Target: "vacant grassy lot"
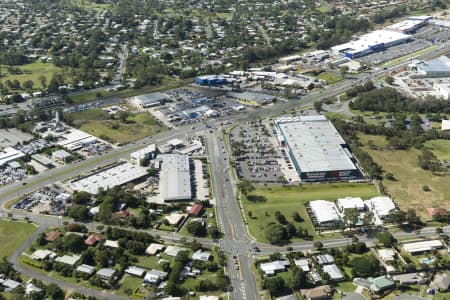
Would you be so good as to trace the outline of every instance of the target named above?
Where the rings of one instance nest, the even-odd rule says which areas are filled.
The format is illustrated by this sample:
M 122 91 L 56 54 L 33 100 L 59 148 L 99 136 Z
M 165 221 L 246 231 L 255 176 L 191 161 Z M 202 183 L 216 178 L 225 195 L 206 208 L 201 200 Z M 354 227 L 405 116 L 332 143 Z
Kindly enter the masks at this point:
M 6 256 L 7 257 L 11 256 L 12 254 L 28 237 L 30 235 L 35 231 L 36 227 L 32 224 L 21 222 L 6 220 L 0 220 L 0 245 L 1 243 L 0 252 L 0 257 Z
M 120 282 L 120 289 L 118 290 L 118 294 L 124 296 L 126 296 L 133 299 L 141 299 L 141 298 L 134 295 L 133 294 L 136 289 L 141 286 L 143 282 L 143 278 L 135 277 L 128 274 L 124 275 Z
M 272 222 L 276 222 L 274 215 L 274 211 L 280 211 L 291 222 L 297 227 L 300 226 L 307 229 L 310 234 L 315 234 L 314 229 L 305 208 L 305 202 L 313 200 L 336 200 L 337 198 L 350 196 L 359 197 L 366 199 L 377 195 L 378 194 L 375 186 L 370 184 L 344 183 L 327 183 L 323 184 L 319 184 L 300 186 L 285 187 L 279 186 L 257 186 L 256 191 L 247 197 L 252 199 L 251 195 L 261 199 L 253 201 L 243 199 L 244 208 L 247 215 L 250 210 L 252 218 L 247 217 L 249 229 L 251 233 L 258 241 L 267 242 L 264 233 L 266 226 Z M 294 212 L 298 212 L 304 221 L 299 223 L 294 221 L 292 217 Z
M 4 83 L 8 80 L 18 80 L 22 84 L 26 81 L 30 80 L 34 82 L 33 89 L 41 89 L 42 85 L 39 79 L 40 76 L 44 76 L 46 79 L 46 84 L 48 84 L 55 73 L 62 72 L 62 69 L 58 67 L 51 63 L 46 63 L 38 61 L 32 63 L 24 65 L 18 67 L 24 74 L 13 75 L 8 72 L 8 66 L 2 66 L 2 75 L 3 73 L 2 82 Z
M 322 73 L 317 76 L 318 79 L 324 80 L 329 84 L 333 84 L 343 80 L 343 78 L 337 75 L 331 73 L 325 72 L 326 73 Z
M 193 82 L 193 78 L 183 79 L 175 79 L 168 77 L 163 77 L 162 84 L 157 86 L 145 86 L 141 88 L 137 89 L 126 89 L 118 91 L 107 91 L 103 89 L 98 90 L 94 91 L 84 91 L 75 95 L 69 96 L 73 103 L 84 103 L 96 100 L 99 93 L 103 97 L 115 96 L 122 97 L 130 97 L 143 94 L 161 91 L 178 88 L 184 86 Z
M 384 148 L 386 142 L 384 137 L 378 136 L 359 135 L 361 141 L 365 146 L 370 139 L 377 146 L 378 150 L 373 150 L 366 146 L 364 148 L 372 157 L 382 167 L 385 172 L 393 173 L 396 180 L 385 180 L 384 183 L 388 192 L 402 209 L 415 208 L 420 216 L 426 220 L 429 218 L 425 210 L 428 207 L 443 207 L 450 208 L 448 200 L 450 196 L 450 176 L 438 176 L 424 170 L 419 167 L 417 161 L 420 151 L 416 149 L 404 150 L 388 150 Z M 425 193 L 422 189 L 423 185 L 428 185 L 432 190 Z
M 72 114 L 74 119 L 74 123 L 78 125 L 79 129 L 87 132 L 95 136 L 105 139 L 114 143 L 125 144 L 167 130 L 167 128 L 163 125 L 158 124 L 157 120 L 149 113 L 145 112 L 132 115 L 127 118 L 126 122 L 110 118 L 108 114 L 99 109 L 92 109 Z
M 432 140 L 426 142 L 425 145 L 428 149 L 432 151 L 436 157 L 442 161 L 450 161 L 450 141 L 448 140 Z

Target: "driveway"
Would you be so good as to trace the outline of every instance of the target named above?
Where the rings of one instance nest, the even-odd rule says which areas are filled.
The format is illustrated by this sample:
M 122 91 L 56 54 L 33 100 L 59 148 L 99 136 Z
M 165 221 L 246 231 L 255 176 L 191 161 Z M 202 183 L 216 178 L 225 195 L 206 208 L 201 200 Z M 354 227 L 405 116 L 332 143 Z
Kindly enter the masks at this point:
M 357 293 L 348 292 L 345 296 L 343 296 L 342 300 L 366 300 L 366 298 L 365 298 L 361 295 Z

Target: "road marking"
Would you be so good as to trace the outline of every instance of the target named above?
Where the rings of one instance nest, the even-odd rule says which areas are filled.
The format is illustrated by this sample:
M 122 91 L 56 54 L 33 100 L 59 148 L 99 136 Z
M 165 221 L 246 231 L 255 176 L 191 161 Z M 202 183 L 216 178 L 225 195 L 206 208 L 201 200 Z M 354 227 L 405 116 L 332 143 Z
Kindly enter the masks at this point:
M 243 275 L 241 265 L 240 258 L 241 257 L 237 256 L 237 261 L 239 269 L 240 280 L 243 281 Z

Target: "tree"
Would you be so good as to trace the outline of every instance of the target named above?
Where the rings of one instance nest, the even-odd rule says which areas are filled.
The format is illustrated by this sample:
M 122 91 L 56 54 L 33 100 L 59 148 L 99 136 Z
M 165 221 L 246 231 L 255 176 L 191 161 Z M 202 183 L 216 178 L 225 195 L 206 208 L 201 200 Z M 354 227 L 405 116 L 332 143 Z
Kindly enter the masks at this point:
M 303 285 L 305 281 L 305 277 L 303 271 L 296 266 L 291 269 L 289 276 L 287 280 L 287 286 L 291 289 L 298 289 Z
M 389 220 L 395 224 L 399 225 L 403 224 L 406 220 L 406 213 L 400 210 L 392 210 L 389 214 Z
M 75 192 L 73 195 L 72 202 L 76 204 L 85 204 L 91 200 L 91 196 L 88 192 L 82 191 L 75 191 Z
M 24 84 L 22 85 L 25 90 L 31 91 L 33 89 L 34 83 L 33 81 L 29 80 L 26 81 L 22 83 Z
M 283 290 L 285 287 L 285 283 L 284 279 L 277 276 L 273 277 L 264 279 L 263 284 L 264 289 L 266 289 L 273 293 Z
M 68 234 L 70 235 L 65 235 L 63 239 L 63 247 L 67 250 L 72 252 L 79 253 L 85 249 L 84 239 L 80 236 L 75 234 Z
M 237 186 L 239 191 L 245 196 L 246 196 L 251 192 L 255 190 L 255 188 L 253 184 L 248 180 L 241 180 L 238 184 Z
M 280 244 L 286 242 L 288 239 L 288 235 L 286 230 L 285 227 L 279 224 L 271 224 L 269 225 L 268 225 L 265 231 L 265 235 L 267 240 L 272 244 Z
M 371 255 L 363 255 L 365 256 L 356 257 L 351 260 L 349 264 L 352 268 L 352 272 L 353 276 L 357 277 L 361 277 L 365 278 L 371 276 L 375 276 L 380 270 L 381 269 L 380 264 L 378 260 L 375 256 Z
M 394 175 L 392 175 L 394 174 L 389 172 L 385 174 L 385 178 L 389 180 L 394 181 L 395 179 Z
M 391 247 L 392 245 L 395 241 L 392 235 L 389 231 L 384 231 L 377 234 L 376 237 L 380 243 L 382 243 L 384 247 Z
M 206 231 L 205 228 L 201 222 L 193 221 L 192 221 L 188 223 L 186 227 L 188 232 L 194 236 L 198 237 L 202 237 L 206 235 Z
M 46 88 L 47 84 L 47 79 L 44 75 L 40 75 L 38 79 L 41 84 L 44 90 Z
M 83 205 L 73 205 L 70 209 L 69 214 L 67 215 L 75 220 L 80 221 L 86 221 L 90 219 L 89 210 L 87 206 Z
M 323 247 L 323 246 L 322 242 L 318 241 L 315 241 L 314 244 L 314 248 L 318 250 L 322 249 Z
M 322 102 L 320 101 L 316 101 L 312 104 L 314 105 L 314 110 L 315 108 L 316 112 L 320 113 L 322 109 Z
M 385 78 L 385 82 L 390 85 L 392 85 L 394 82 L 394 78 L 390 76 L 388 76 Z
M 359 212 L 354 208 L 349 208 L 344 210 L 344 222 L 350 226 L 351 227 L 355 226 L 358 223 L 359 219 Z
M 127 111 L 122 111 L 124 110 L 117 112 L 118 119 L 122 121 L 123 123 L 127 123 L 126 122 L 129 116 L 129 112 Z
M 64 294 L 63 290 L 57 285 L 52 283 L 48 285 L 47 286 L 45 290 L 47 296 L 52 300 L 63 300 L 64 298 Z
M 349 70 L 349 67 L 347 66 L 340 66 L 339 69 L 342 79 L 343 77 L 344 79 Z
M 211 237 L 211 238 L 215 239 L 219 238 L 221 233 L 218 229 L 217 225 L 215 224 L 211 224 L 208 228 L 208 233 Z

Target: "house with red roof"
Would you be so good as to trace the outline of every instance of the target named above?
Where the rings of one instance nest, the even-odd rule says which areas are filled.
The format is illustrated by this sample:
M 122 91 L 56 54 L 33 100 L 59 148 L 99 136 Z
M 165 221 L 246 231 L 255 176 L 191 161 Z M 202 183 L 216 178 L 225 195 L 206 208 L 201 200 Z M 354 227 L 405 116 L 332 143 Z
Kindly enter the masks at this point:
M 93 246 L 104 239 L 103 238 L 101 235 L 96 234 L 92 234 L 85 240 L 85 244 L 89 246 Z
M 190 215 L 196 217 L 198 217 L 201 213 L 203 209 L 203 205 L 199 204 L 194 204 L 191 208 L 189 212 Z

